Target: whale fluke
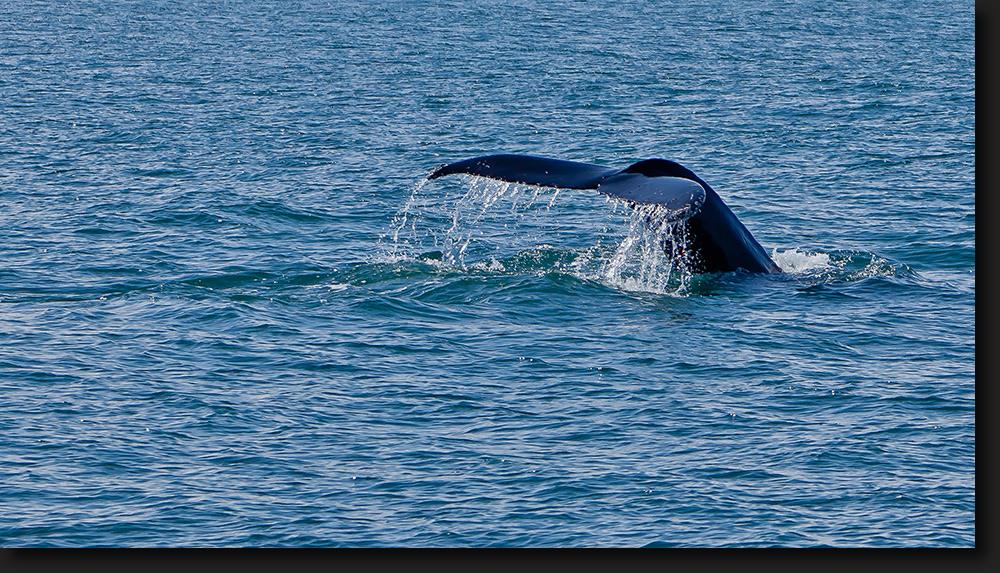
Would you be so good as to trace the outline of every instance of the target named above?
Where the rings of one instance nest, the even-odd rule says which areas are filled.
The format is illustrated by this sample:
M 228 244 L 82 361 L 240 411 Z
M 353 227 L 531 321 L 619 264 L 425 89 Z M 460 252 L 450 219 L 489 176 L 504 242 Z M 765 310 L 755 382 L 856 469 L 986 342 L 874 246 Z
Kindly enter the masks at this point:
M 695 272 L 728 272 L 740 269 L 753 273 L 775 273 L 781 271 L 751 234 L 713 189 L 690 170 L 675 162 L 662 159 L 650 159 L 638 162 L 620 170 L 592 164 L 524 155 L 500 154 L 473 158 L 441 166 L 427 177 L 433 179 L 451 174 L 467 174 L 521 184 L 570 189 L 592 189 L 609 196 L 634 204 L 651 204 L 666 206 L 686 227 Z

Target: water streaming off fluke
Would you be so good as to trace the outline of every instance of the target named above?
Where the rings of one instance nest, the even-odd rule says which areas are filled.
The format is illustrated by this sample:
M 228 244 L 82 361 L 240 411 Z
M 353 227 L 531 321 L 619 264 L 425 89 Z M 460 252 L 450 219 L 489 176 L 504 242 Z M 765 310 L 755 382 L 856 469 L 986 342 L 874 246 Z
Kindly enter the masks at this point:
M 486 270 L 492 272 L 567 272 L 581 279 L 597 281 L 622 290 L 684 295 L 691 276 L 691 264 L 684 222 L 677 212 L 658 205 L 630 205 L 586 190 L 563 190 L 518 184 L 465 175 L 460 179 L 464 192 L 454 193 L 455 186 L 423 180 L 416 185 L 382 237 L 382 260 L 422 259 L 439 260 L 442 264 L 462 269 Z M 553 249 L 560 255 L 541 259 L 553 266 L 524 267 L 522 253 L 540 248 Z

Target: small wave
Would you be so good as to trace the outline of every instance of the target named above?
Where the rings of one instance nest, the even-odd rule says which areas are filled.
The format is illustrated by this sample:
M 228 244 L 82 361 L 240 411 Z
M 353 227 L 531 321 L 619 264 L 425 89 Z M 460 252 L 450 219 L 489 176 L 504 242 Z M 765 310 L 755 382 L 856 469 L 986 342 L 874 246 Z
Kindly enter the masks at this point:
M 848 250 L 836 250 L 828 253 L 814 252 L 794 248 L 784 251 L 772 250 L 772 257 L 783 270 L 783 277 L 797 283 L 806 290 L 865 284 L 872 280 L 879 284 L 896 285 L 915 285 L 920 283 L 918 275 L 906 264 L 888 259 L 871 252 Z M 842 295 L 847 293 L 837 290 Z
M 243 202 L 227 207 L 226 210 L 258 220 L 262 218 L 288 221 L 294 223 L 320 223 L 325 221 L 325 217 L 316 214 L 316 210 L 306 211 L 292 207 L 280 201 L 270 200 L 260 200 L 249 202 Z
M 907 265 L 892 261 L 872 253 L 853 253 L 844 259 L 843 271 L 845 275 L 844 279 L 850 282 L 861 281 L 866 279 L 879 277 L 896 278 L 911 278 L 916 275 Z
M 848 250 L 839 250 L 828 253 L 801 250 L 796 247 L 785 251 L 772 250 L 772 258 L 787 275 L 811 277 L 819 277 L 825 282 L 858 282 L 873 278 L 906 279 L 913 278 L 915 273 L 907 264 L 890 260 L 871 252 Z

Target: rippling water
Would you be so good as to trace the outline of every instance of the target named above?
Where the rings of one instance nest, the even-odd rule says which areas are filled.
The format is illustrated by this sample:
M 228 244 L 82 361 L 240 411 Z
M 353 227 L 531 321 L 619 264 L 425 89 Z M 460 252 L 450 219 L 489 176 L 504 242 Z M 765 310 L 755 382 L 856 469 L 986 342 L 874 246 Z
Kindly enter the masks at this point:
M 975 40 L 972 2 L 438 2 L 210 1 L 62 2 L 15 0 L 0 5 L 0 542 L 4 546 L 975 546 Z M 711 184 L 786 272 L 775 276 L 693 275 L 659 246 L 672 227 L 592 192 L 544 189 L 459 177 L 422 181 L 444 162 L 503 151 L 618 166 L 655 156 L 679 161 Z

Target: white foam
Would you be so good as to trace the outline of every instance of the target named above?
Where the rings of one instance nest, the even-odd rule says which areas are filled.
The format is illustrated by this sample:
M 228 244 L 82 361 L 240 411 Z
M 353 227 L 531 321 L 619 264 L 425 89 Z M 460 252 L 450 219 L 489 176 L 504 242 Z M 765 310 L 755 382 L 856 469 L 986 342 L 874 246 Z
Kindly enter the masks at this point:
M 493 257 L 489 257 L 488 259 L 477 261 L 469 265 L 468 267 L 491 273 L 502 273 L 506 271 L 506 268 L 501 261 Z
M 796 273 L 801 272 L 827 269 L 831 267 L 829 255 L 822 253 L 814 253 L 803 251 L 799 251 L 797 247 L 780 252 L 774 249 L 771 256 L 775 263 L 785 272 Z

